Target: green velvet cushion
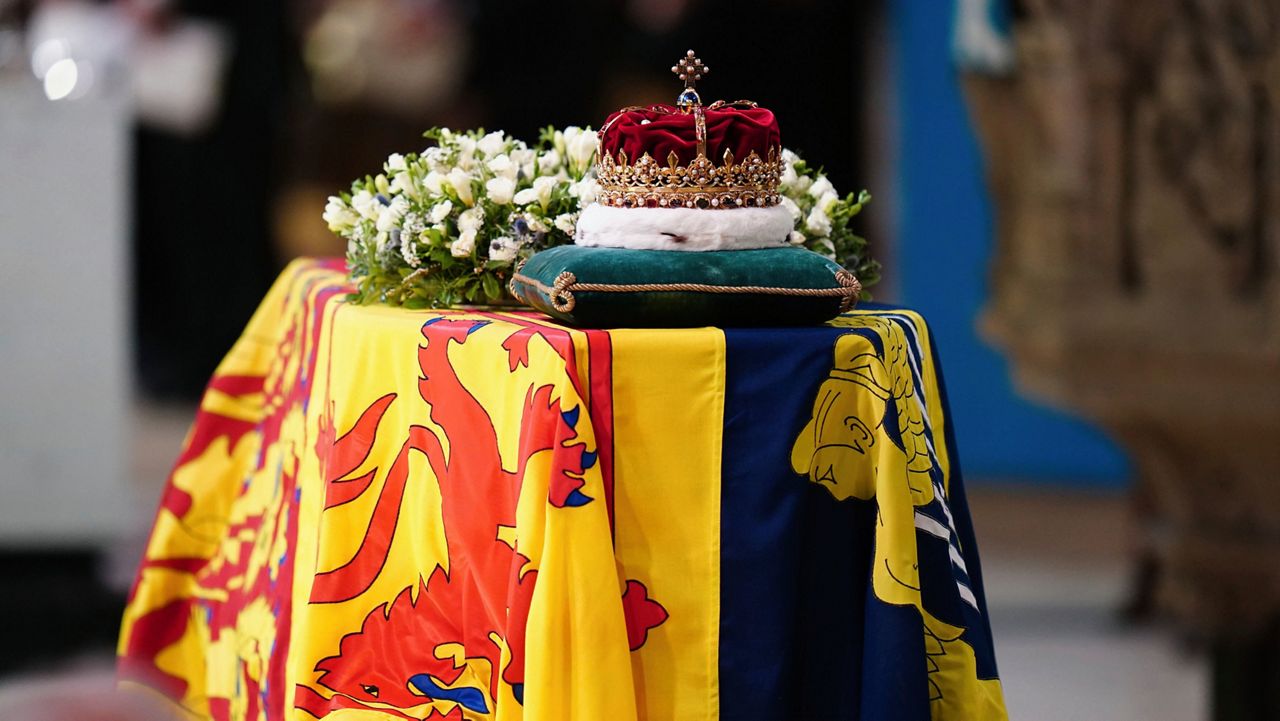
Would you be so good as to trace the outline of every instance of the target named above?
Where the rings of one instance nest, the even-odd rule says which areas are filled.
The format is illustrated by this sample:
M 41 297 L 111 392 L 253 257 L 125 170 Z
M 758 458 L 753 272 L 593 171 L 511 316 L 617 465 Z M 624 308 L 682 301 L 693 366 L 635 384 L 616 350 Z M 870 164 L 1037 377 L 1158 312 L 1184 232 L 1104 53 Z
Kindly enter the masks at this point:
M 857 291 L 856 282 L 840 265 L 811 251 L 793 247 L 709 252 L 634 250 L 566 245 L 537 253 L 526 262 L 509 285 L 515 297 L 560 320 L 582 327 L 631 327 L 770 326 L 819 324 L 839 314 Z M 646 285 L 693 285 L 699 288 L 635 288 Z M 716 292 L 716 288 L 738 287 L 732 292 Z

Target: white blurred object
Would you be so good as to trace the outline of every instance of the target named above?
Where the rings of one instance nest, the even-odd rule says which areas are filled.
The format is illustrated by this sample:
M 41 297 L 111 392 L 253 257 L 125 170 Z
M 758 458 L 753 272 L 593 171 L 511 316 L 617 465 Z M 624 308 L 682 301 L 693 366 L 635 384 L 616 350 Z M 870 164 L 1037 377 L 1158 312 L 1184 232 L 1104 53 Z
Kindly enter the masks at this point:
M 44 83 L 46 97 L 51 100 L 77 100 L 94 92 L 94 87 L 105 74 L 117 69 L 131 73 L 133 110 L 140 123 L 181 135 L 195 135 L 207 129 L 215 120 L 220 106 L 223 79 L 232 49 L 229 32 L 213 21 L 178 18 L 155 29 L 138 27 L 137 16 L 125 13 L 113 5 L 98 5 L 72 1 L 40 3 L 32 16 L 27 39 L 32 73 Z
M 133 87 L 138 119 L 145 124 L 179 134 L 192 135 L 207 129 L 216 117 L 222 95 L 223 77 L 231 54 L 231 41 L 227 31 L 214 22 L 184 19 L 176 22 L 163 33 L 148 33 L 140 35 L 132 56 Z
M 26 72 L 0 75 L 0 282 L 0 483 L 0 545 L 99 547 L 138 526 L 140 506 L 128 482 L 130 410 L 128 292 L 129 146 L 131 119 L 126 85 L 106 82 L 74 102 L 50 102 L 39 84 Z M 68 79 L 59 80 L 58 60 L 46 68 L 46 78 L 59 93 Z M 75 86 L 84 80 L 77 69 Z
M 57 2 L 38 5 L 30 21 L 27 42 L 31 71 L 44 85 L 46 97 L 51 100 L 76 100 L 96 92 L 95 87 L 102 78 L 113 69 L 123 69 L 134 35 L 134 28 L 128 19 L 109 5 L 93 5 L 77 2 Z
M 968 70 L 993 75 L 1007 75 L 1013 71 L 1016 63 L 1015 50 L 1011 33 L 1012 9 L 1010 0 L 956 0 L 954 21 L 952 33 L 952 55 L 960 66 Z
M 70 96 L 79 82 L 79 72 L 76 62 L 69 58 L 62 58 L 53 63 L 44 75 L 44 90 L 47 97 L 52 100 L 59 100 Z
M 57 62 L 70 58 L 70 46 L 63 38 L 47 38 L 35 44 L 31 53 L 31 67 L 33 72 L 38 79 L 43 79 L 47 73 Z

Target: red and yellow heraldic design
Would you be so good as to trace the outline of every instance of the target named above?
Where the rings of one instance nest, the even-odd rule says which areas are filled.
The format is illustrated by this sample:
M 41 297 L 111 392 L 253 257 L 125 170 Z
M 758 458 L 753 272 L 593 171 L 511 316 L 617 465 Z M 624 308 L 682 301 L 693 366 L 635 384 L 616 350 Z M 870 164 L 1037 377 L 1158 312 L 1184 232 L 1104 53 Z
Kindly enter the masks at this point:
M 211 383 L 188 443 L 171 478 L 124 622 L 120 649 L 122 677 L 172 697 L 193 718 L 238 719 L 282 718 L 635 719 L 631 654 L 669 614 L 641 579 L 620 575 L 612 543 L 613 419 L 609 335 L 569 331 L 528 315 L 478 313 L 413 313 L 330 302 L 345 291 L 340 272 L 332 266 L 298 263 L 285 272 Z

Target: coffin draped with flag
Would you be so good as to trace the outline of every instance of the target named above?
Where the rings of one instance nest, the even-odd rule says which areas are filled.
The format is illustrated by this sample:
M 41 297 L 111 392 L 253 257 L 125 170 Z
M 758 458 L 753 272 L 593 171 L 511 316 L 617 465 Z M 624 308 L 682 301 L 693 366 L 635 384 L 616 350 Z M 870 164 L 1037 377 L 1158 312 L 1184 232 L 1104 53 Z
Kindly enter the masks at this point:
M 165 493 L 124 619 L 119 671 L 126 686 L 152 688 L 192 719 L 535 719 L 539 720 L 726 719 L 998 720 L 1005 718 L 973 538 L 931 339 L 919 315 L 905 310 L 869 309 L 844 314 L 824 328 L 573 331 L 528 313 L 412 312 L 350 305 L 340 264 L 298 260 L 285 271 L 211 381 Z

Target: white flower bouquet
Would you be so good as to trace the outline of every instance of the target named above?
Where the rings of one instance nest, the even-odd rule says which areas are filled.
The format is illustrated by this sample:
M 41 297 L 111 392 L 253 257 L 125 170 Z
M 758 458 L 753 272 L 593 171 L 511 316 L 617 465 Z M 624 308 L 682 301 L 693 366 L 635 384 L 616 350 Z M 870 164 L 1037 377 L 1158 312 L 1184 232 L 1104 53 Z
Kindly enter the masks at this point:
M 856 276 L 865 289 L 879 281 L 880 264 L 868 255 L 868 242 L 849 228 L 849 223 L 871 199 L 870 193 L 865 190 L 841 197 L 820 169 L 813 169 L 793 151 L 784 148 L 782 155 L 784 165 L 779 184 L 780 203 L 791 212 L 796 227 L 789 236 L 790 242 L 819 253 L 843 265 Z
M 330 197 L 323 216 L 330 229 L 347 240 L 347 264 L 355 290 L 352 300 L 361 304 L 380 303 L 416 308 L 512 303 L 505 286 L 516 264 L 539 250 L 572 242 L 580 210 L 594 201 L 598 190 L 593 170 L 598 138 L 590 128 L 567 127 L 561 130 L 547 127 L 533 147 L 502 132 L 431 130 L 424 134 L 436 143 L 419 154 L 391 154 L 380 174 L 354 181 L 350 192 Z M 879 265 L 867 255 L 867 243 L 847 227 L 871 196 L 865 192 L 840 198 L 827 178 L 790 151 L 782 151 L 786 164 L 781 181 L 782 202 L 792 213 L 796 224 L 789 241 L 826 255 L 852 270 L 866 288 L 878 279 Z
M 412 308 L 443 307 L 467 303 L 498 304 L 509 302 L 504 285 L 515 264 L 538 250 L 571 242 L 579 208 L 593 201 L 598 188 L 591 173 L 597 142 L 593 130 L 571 127 L 560 130 L 546 128 L 535 148 L 502 132 L 431 130 L 424 135 L 437 143 L 420 154 L 390 155 L 380 174 L 355 181 L 350 192 L 330 198 L 323 215 L 330 229 L 348 240 L 347 260 L 356 302 L 401 305 Z

